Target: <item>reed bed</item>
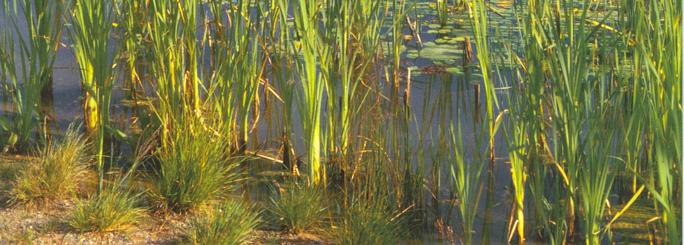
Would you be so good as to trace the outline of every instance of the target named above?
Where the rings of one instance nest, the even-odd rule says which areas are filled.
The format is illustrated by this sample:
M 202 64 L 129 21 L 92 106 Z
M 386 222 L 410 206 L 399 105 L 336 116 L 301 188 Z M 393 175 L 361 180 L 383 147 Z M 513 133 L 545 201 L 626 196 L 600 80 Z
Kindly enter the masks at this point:
M 41 121 L 50 116 L 39 107 L 47 97 L 41 96 L 44 89 L 51 90 L 52 82 L 52 72 L 57 52 L 60 46 L 66 12 L 66 3 L 62 1 L 40 1 L 23 0 L 2 3 L 4 25 L 0 50 L 0 74 L 2 78 L 3 90 L 2 90 L 4 102 L 9 102 L 9 109 L 2 118 L 3 145 L 5 150 L 26 151 L 35 145 L 34 133 L 46 130 L 38 130 Z
M 445 240 L 467 244 L 491 242 L 495 234 L 507 234 L 500 242 L 550 244 L 625 242 L 616 226 L 635 204 L 655 208 L 648 220 L 656 229 L 645 228 L 651 243 L 681 243 L 681 24 L 681 3 L 675 0 L 655 1 L 500 1 L 469 0 L 465 1 L 355 0 L 241 0 L 57 1 L 25 0 L 2 4 L 2 20 L 9 28 L 0 29 L 0 79 L 3 103 L 0 118 L 0 143 L 4 151 L 25 153 L 35 146 L 52 146 L 44 98 L 40 92 L 49 85 L 58 48 L 72 49 L 79 67 L 85 136 L 81 147 L 97 156 L 98 193 L 79 203 L 72 223 L 77 229 L 107 231 L 135 225 L 146 209 L 207 216 L 194 219 L 186 233 L 191 242 L 246 242 L 251 231 L 259 228 L 259 207 L 265 207 L 264 225 L 295 233 L 313 232 L 333 242 L 345 244 L 391 244 L 410 239 L 419 240 L 436 231 Z M 506 228 L 492 227 L 492 212 L 507 217 Z M 108 191 L 113 185 L 123 187 L 121 196 Z M 116 171 L 126 173 L 120 180 L 106 177 Z M 41 163 L 31 170 L 37 173 L 51 167 Z M 452 56 L 439 61 L 430 60 L 442 52 Z M 110 221 L 108 225 L 87 219 L 97 216 Z M 56 157 L 52 151 L 40 156 L 46 161 Z M 61 41 L 62 30 L 68 32 L 67 42 Z M 145 195 L 134 195 L 136 188 L 147 191 Z M 463 50 L 452 50 L 456 42 Z

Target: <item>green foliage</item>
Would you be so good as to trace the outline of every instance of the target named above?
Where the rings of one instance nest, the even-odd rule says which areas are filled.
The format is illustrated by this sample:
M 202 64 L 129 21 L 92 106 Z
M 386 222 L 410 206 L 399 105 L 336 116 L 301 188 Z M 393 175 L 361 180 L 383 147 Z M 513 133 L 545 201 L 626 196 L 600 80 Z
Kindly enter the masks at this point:
M 340 244 L 398 244 L 407 235 L 405 227 L 400 213 L 394 212 L 381 201 L 370 201 L 366 202 L 356 201 L 351 204 L 348 208 L 344 210 L 340 221 L 335 229 L 333 235 L 335 243 Z
M 63 138 L 52 142 L 47 146 L 39 150 L 36 160 L 28 168 L 21 171 L 15 181 L 12 192 L 13 196 L 17 201 L 24 202 L 29 202 L 43 200 L 53 200 L 61 198 L 65 198 L 77 191 L 79 184 L 86 173 L 89 162 L 91 157 L 87 154 L 87 144 L 84 138 L 78 133 L 78 129 L 74 127 L 70 127 L 66 132 Z
M 612 132 L 603 128 L 606 126 L 594 124 L 590 132 L 589 138 L 604 138 L 606 142 L 595 140 L 587 140 L 585 154 L 586 160 L 579 172 L 578 186 L 580 191 L 580 201 L 583 213 L 584 234 L 587 244 L 600 244 L 603 233 L 602 223 L 606 206 L 605 203 L 611 192 L 614 176 L 614 158 L 611 157 L 612 139 Z
M 267 210 L 267 214 L 271 222 L 278 227 L 294 233 L 299 233 L 312 230 L 320 227 L 326 216 L 326 206 L 324 197 L 320 189 L 294 183 L 289 185 L 276 196 L 271 198 L 270 204 Z
M 145 210 L 138 207 L 139 199 L 139 195 L 135 195 L 124 189 L 115 187 L 108 188 L 84 200 L 77 202 L 72 212 L 72 215 L 69 221 L 70 226 L 80 232 L 98 231 L 99 232 L 124 231 L 129 229 L 143 218 L 145 214 Z
M 681 61 L 682 49 L 682 1 L 671 0 L 650 2 L 626 0 L 621 4 L 627 7 L 621 10 L 625 14 L 624 24 L 627 28 L 626 42 L 636 42 L 633 58 L 634 70 L 633 90 L 630 98 L 633 98 L 631 105 L 634 112 L 631 116 L 629 127 L 636 135 L 630 139 L 637 138 L 644 134 L 647 141 L 652 138 L 652 144 L 644 144 L 645 152 L 651 152 L 647 157 L 646 172 L 637 174 L 654 198 L 654 204 L 662 217 L 661 226 L 670 244 L 679 244 L 681 240 L 681 220 L 675 217 L 681 216 L 681 177 L 682 165 L 681 161 L 682 113 L 681 99 L 682 69 Z M 638 148 L 640 141 L 634 140 L 634 145 L 629 152 L 633 159 L 639 156 L 641 149 Z M 636 167 L 632 171 L 640 171 L 633 162 L 629 163 Z
M 70 37 L 73 42 L 74 51 L 81 73 L 84 109 L 84 118 L 87 134 L 94 137 L 97 148 L 97 168 L 99 176 L 98 191 L 102 189 L 104 174 L 105 131 L 109 125 L 110 111 L 110 103 L 114 80 L 113 68 L 115 55 L 110 53 L 115 41 L 110 36 L 113 23 L 113 2 L 96 0 L 76 0 L 72 17 L 73 22 L 70 29 Z
M 464 235 L 464 242 L 469 245 L 472 241 L 472 235 L 474 232 L 474 224 L 482 190 L 482 181 L 481 174 L 485 164 L 481 161 L 468 162 L 464 156 L 461 129 L 459 124 L 457 131 L 452 125 L 450 132 L 451 134 L 451 142 L 453 149 L 453 155 L 451 159 L 452 165 L 450 166 L 451 176 L 454 182 L 454 188 L 456 196 L 459 200 L 459 209 L 461 216 Z M 481 140 L 478 140 L 476 145 L 479 145 Z M 480 160 L 482 157 L 478 157 Z
M 263 41 L 258 37 L 265 27 L 263 22 L 253 21 L 263 18 L 261 8 L 250 12 L 250 0 L 242 0 L 235 2 L 229 2 L 227 7 L 229 11 L 225 12 L 224 3 L 220 1 L 214 1 L 210 4 L 216 30 L 211 37 L 217 41 L 210 43 L 212 63 L 215 68 L 212 78 L 212 89 L 216 89 L 216 97 L 209 98 L 220 116 L 224 121 L 236 124 L 236 131 L 239 147 L 241 151 L 245 150 L 249 135 L 252 107 L 257 105 L 259 86 L 264 71 L 265 59 L 262 50 Z M 227 18 L 222 18 L 225 13 Z
M 322 43 L 319 33 L 319 11 L 320 6 L 317 1 L 311 0 L 298 0 L 295 5 L 294 17 L 295 28 L 296 32 L 300 38 L 301 48 L 297 53 L 302 55 L 304 59 L 297 59 L 297 70 L 300 75 L 302 89 L 297 98 L 301 125 L 304 132 L 307 149 L 307 166 L 311 182 L 316 185 L 321 183 L 325 185 L 325 168 L 322 164 L 321 158 L 322 152 L 321 153 L 323 127 L 321 122 L 322 108 L 322 102 L 325 82 L 323 72 L 319 72 L 319 68 L 323 71 L 324 67 L 318 67 L 317 64 L 327 64 L 330 57 L 330 53 L 322 49 L 327 48 Z
M 1 2 L 3 27 L 0 33 L 0 83 L 3 87 L 2 96 L 4 100 L 9 99 L 11 110 L 0 116 L 0 142 L 5 150 L 14 150 L 23 151 L 28 149 L 34 141 L 32 137 L 38 127 L 40 121 L 38 116 L 43 116 L 39 107 L 41 103 L 41 90 L 51 82 L 53 65 L 58 51 L 64 25 L 65 1 L 35 0 L 18 0 Z
M 151 177 L 150 195 L 162 207 L 177 211 L 184 211 L 223 197 L 228 192 L 236 189 L 236 182 L 242 177 L 240 172 L 239 161 L 229 158 L 227 144 L 222 138 L 216 136 L 212 130 L 203 128 L 196 122 L 189 122 L 193 117 L 190 116 L 179 125 L 187 125 L 169 133 L 169 142 L 161 147 L 156 154 L 160 166 Z
M 191 244 L 246 244 L 250 242 L 250 234 L 258 225 L 260 221 L 258 212 L 253 211 L 254 207 L 239 201 L 229 201 L 214 208 L 209 212 L 204 212 L 190 220 L 186 233 L 187 238 Z
M 198 69 L 197 48 L 198 41 L 196 36 L 198 0 L 181 1 L 169 0 L 150 0 L 151 20 L 146 30 L 151 40 L 152 57 L 149 64 L 155 79 L 152 88 L 156 98 L 152 111 L 156 120 L 153 126 L 162 128 L 161 140 L 163 144 L 167 144 L 175 126 L 180 126 L 176 120 L 180 117 L 190 117 L 197 118 L 201 112 L 201 105 L 199 88 L 201 83 Z

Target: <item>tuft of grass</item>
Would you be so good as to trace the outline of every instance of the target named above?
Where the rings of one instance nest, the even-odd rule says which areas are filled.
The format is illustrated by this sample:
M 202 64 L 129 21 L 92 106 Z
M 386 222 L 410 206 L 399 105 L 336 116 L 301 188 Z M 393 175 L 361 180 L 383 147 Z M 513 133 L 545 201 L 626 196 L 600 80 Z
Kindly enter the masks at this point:
M 271 198 L 271 202 L 267 212 L 273 224 L 279 228 L 296 234 L 314 229 L 319 227 L 325 216 L 326 206 L 324 202 L 324 197 L 320 190 L 314 187 L 303 186 L 298 184 L 293 184 L 281 192 L 279 196 Z
M 36 232 L 29 228 L 29 229 L 22 230 L 14 239 L 11 239 L 15 242 L 22 244 L 26 244 L 29 245 L 34 244 L 34 240 L 38 237 L 37 236 Z
M 124 231 L 130 228 L 140 220 L 144 215 L 144 209 L 138 206 L 139 196 L 118 188 L 107 188 L 101 192 L 85 200 L 79 201 L 73 211 L 71 219 L 69 221 L 70 226 L 80 232 L 98 231 L 99 232 Z
M 197 127 L 188 127 L 171 132 L 169 136 L 170 141 L 166 145 L 162 145 L 157 155 L 160 164 L 159 168 L 152 177 L 152 184 L 150 190 L 152 197 L 161 207 L 178 212 L 186 211 L 211 201 L 222 198 L 226 193 L 236 188 L 236 183 L 241 177 L 239 170 L 239 163 L 228 158 L 226 140 L 218 139 L 207 129 L 197 126 Z M 189 128 L 193 128 L 196 130 L 185 130 Z
M 186 235 L 190 243 L 195 244 L 247 244 L 250 240 L 250 234 L 258 225 L 260 221 L 259 213 L 254 211 L 254 207 L 239 201 L 230 201 L 201 214 L 190 220 Z
M 13 187 L 12 194 L 13 198 L 20 202 L 30 202 L 42 200 L 44 201 L 64 198 L 74 193 L 77 189 L 78 185 L 82 178 L 87 172 L 88 163 L 90 159 L 87 153 L 87 149 L 88 145 L 85 139 L 78 133 L 76 128 L 70 127 L 66 132 L 64 138 L 58 141 L 54 141 L 44 148 L 39 151 L 37 162 L 19 173 Z
M 342 219 L 335 231 L 333 235 L 336 244 L 398 244 L 406 233 L 400 214 L 396 214 L 378 202 L 372 201 L 368 203 L 354 202 L 344 211 Z

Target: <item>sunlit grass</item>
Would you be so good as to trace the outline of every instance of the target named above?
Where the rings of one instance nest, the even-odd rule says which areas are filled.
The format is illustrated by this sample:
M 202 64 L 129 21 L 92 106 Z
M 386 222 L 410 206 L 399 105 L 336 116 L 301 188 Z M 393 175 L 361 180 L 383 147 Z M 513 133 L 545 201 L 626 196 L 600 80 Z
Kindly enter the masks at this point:
M 384 206 L 382 201 L 366 201 L 356 200 L 348 207 L 343 211 L 340 219 L 333 231 L 333 240 L 338 244 L 396 244 L 406 237 L 407 232 L 403 218 L 402 213 L 396 212 L 396 213 Z
M 315 230 L 321 228 L 326 218 L 326 210 L 327 206 L 326 201 L 321 190 L 314 187 L 309 187 L 303 184 L 292 183 L 286 186 L 284 190 L 274 193 L 266 210 L 266 214 L 275 227 L 297 234 L 302 232 Z
M 220 200 L 231 191 L 237 189 L 237 182 L 242 176 L 238 161 L 231 158 L 227 153 L 227 143 L 216 137 L 213 132 L 198 126 L 194 122 L 187 122 L 186 129 L 170 132 L 168 144 L 161 147 L 155 156 L 160 165 L 151 176 L 149 190 L 151 198 L 159 207 L 179 212 L 195 208 L 212 201 Z M 196 130 L 187 130 L 187 128 L 195 128 Z
M 55 201 L 63 198 L 67 198 L 76 193 L 80 184 L 85 176 L 92 159 L 88 152 L 88 145 L 83 136 L 81 136 L 76 127 L 70 127 L 62 139 L 54 141 L 47 146 L 39 150 L 35 162 L 19 173 L 13 185 L 12 194 L 15 199 L 20 202 L 28 202 Z
M 248 244 L 252 238 L 251 234 L 257 227 L 260 221 L 258 212 L 254 211 L 254 207 L 243 203 L 239 201 L 229 201 L 208 211 L 202 212 L 190 220 L 189 225 L 185 233 L 190 243 L 195 244 Z
M 139 207 L 140 195 L 135 195 L 120 187 L 104 187 L 104 190 L 86 199 L 76 202 L 75 206 L 71 213 L 69 224 L 71 227 L 80 232 L 98 231 L 99 232 L 124 231 L 132 229 L 134 225 L 141 221 L 145 214 L 145 210 Z

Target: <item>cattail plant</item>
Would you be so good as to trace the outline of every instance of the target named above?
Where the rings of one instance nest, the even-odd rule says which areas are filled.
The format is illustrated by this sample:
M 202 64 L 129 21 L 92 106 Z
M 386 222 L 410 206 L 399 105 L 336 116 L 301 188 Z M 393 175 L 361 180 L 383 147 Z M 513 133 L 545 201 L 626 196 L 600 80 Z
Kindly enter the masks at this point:
M 463 229 L 464 238 L 463 240 L 465 244 L 471 244 L 473 239 L 475 218 L 477 214 L 476 210 L 478 209 L 480 198 L 482 191 L 482 181 L 481 174 L 485 164 L 481 161 L 483 157 L 477 157 L 470 162 L 464 155 L 461 130 L 459 125 L 455 130 L 452 124 L 450 130 L 452 150 L 453 149 L 450 169 L 456 195 L 460 202 L 459 207 Z M 476 145 L 481 145 L 481 136 L 475 136 L 477 140 Z M 483 130 L 480 130 L 480 135 L 482 135 Z
M 212 62 L 215 67 L 211 90 L 216 89 L 216 97 L 211 97 L 215 103 L 213 104 L 225 121 L 237 123 L 236 128 L 239 133 L 237 146 L 241 152 L 245 151 L 249 133 L 252 126 L 250 122 L 250 113 L 252 109 L 256 110 L 260 108 L 254 108 L 257 99 L 257 94 L 266 62 L 261 51 L 263 44 L 259 35 L 264 26 L 257 22 L 261 17 L 258 10 L 256 16 L 251 16 L 249 1 L 239 1 L 228 5 L 227 19 L 223 19 L 223 4 L 217 1 L 212 3 L 211 13 L 215 19 L 216 30 L 213 34 L 212 57 Z
M 109 124 L 110 112 L 110 104 L 114 79 L 113 69 L 115 54 L 113 41 L 110 37 L 113 21 L 113 6 L 107 2 L 92 0 L 76 0 L 72 16 L 72 23 L 69 34 L 73 42 L 74 52 L 81 71 L 83 98 L 84 118 L 87 134 L 96 141 L 97 151 L 97 168 L 100 176 L 98 187 L 102 189 L 104 174 L 104 161 L 105 140 Z
M 157 122 L 162 129 L 161 140 L 163 145 L 167 144 L 169 132 L 176 129 L 174 125 L 181 115 L 194 115 L 198 119 L 201 112 L 198 108 L 200 104 L 198 90 L 201 82 L 198 75 L 195 53 L 190 52 L 196 49 L 197 41 L 189 36 L 195 35 L 195 14 L 197 1 L 154 0 L 150 2 L 153 17 L 146 29 L 150 36 L 153 55 L 150 66 L 154 79 L 153 89 L 157 99 L 153 111 Z M 192 114 L 186 114 L 189 110 Z
M 319 31 L 319 6 L 317 2 L 312 0 L 298 0 L 295 5 L 294 17 L 295 27 L 301 46 L 298 52 L 302 54 L 303 58 L 297 60 L 297 70 L 300 75 L 302 90 L 298 97 L 298 107 L 307 147 L 307 167 L 312 184 L 316 185 L 321 184 L 325 184 L 325 167 L 322 163 L 322 138 L 323 127 L 321 123 L 322 105 L 323 92 L 325 87 L 324 75 L 318 69 L 317 63 L 326 65 L 329 53 L 319 51 L 321 43 Z
M 3 21 L 7 26 L 2 31 L 2 37 L 0 43 L 0 77 L 3 87 L 2 92 L 4 98 L 10 98 L 12 114 L 8 114 L 2 117 L 2 122 L 1 132 L 4 136 L 3 143 L 6 149 L 25 150 L 30 146 L 33 134 L 36 130 L 40 121 L 38 117 L 46 117 L 39 107 L 42 103 L 43 88 L 51 84 L 53 66 L 60 44 L 64 23 L 64 17 L 66 2 L 62 1 L 36 0 L 21 0 L 17 1 L 7 1 L 0 4 L 3 10 Z M 25 34 L 22 30 L 26 30 Z

